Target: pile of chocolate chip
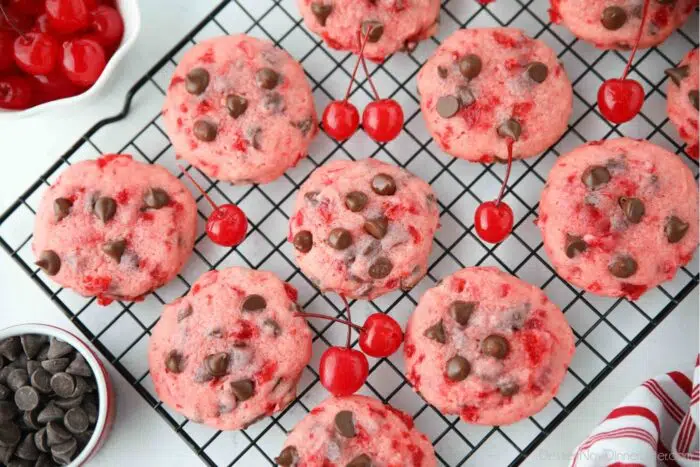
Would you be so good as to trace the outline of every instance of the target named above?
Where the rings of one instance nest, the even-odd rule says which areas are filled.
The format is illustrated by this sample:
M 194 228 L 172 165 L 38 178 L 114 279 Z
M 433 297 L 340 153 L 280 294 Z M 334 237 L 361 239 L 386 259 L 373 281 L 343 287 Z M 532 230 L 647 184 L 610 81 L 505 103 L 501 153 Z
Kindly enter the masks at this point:
M 81 452 L 92 436 L 98 413 L 98 401 L 96 382 L 89 365 L 81 354 L 70 345 L 58 339 L 42 335 L 27 334 L 20 336 L 14 336 L 0 341 L 0 464 L 9 466 L 51 466 L 68 464 Z

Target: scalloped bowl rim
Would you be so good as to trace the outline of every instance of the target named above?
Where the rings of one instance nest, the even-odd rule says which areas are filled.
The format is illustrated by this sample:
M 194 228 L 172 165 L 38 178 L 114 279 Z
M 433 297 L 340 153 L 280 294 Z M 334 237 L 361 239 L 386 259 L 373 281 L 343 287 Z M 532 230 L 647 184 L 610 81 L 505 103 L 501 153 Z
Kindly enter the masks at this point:
M 60 99 L 44 103 L 22 111 L 0 109 L 0 119 L 7 118 L 23 118 L 36 115 L 43 112 L 53 111 L 59 108 L 78 103 L 91 98 L 101 91 L 112 76 L 117 68 L 119 64 L 133 46 L 140 33 L 141 25 L 141 17 L 138 0 L 117 0 L 119 7 L 125 26 L 124 36 L 119 47 L 108 62 L 99 78 L 89 89 L 82 93 L 72 97 Z

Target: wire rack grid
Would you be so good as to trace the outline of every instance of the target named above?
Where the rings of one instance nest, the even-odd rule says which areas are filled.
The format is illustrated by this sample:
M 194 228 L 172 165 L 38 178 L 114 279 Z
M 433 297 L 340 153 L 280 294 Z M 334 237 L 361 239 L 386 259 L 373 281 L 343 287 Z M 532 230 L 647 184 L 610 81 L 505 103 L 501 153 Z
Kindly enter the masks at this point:
M 287 223 L 297 190 L 313 169 L 332 159 L 373 157 L 405 167 L 430 182 L 439 197 L 442 227 L 436 235 L 428 275 L 410 292 L 394 292 L 371 302 L 353 301 L 350 306 L 357 321 L 379 310 L 405 324 L 421 293 L 443 276 L 469 265 L 495 265 L 541 288 L 564 311 L 576 337 L 577 353 L 557 396 L 541 413 L 508 427 L 482 427 L 464 423 L 458 417 L 442 415 L 413 392 L 404 377 L 401 351 L 387 359 L 370 360 L 370 377 L 361 391 L 414 415 L 417 427 L 431 439 L 441 465 L 519 465 L 558 425 L 698 284 L 698 267 L 696 259 L 677 273 L 676 279 L 650 291 L 637 302 L 596 297 L 572 286 L 557 276 L 543 252 L 541 238 L 534 224 L 541 189 L 555 158 L 585 141 L 623 135 L 647 139 L 680 154 L 698 178 L 698 164 L 684 156 L 677 134 L 664 112 L 666 79 L 660 71 L 677 63 L 688 50 L 698 46 L 698 14 L 693 14 L 686 25 L 660 46 L 640 52 L 630 75 L 644 84 L 647 100 L 642 115 L 629 125 L 611 126 L 596 112 L 595 91 L 605 78 L 620 75 L 627 58 L 621 52 L 596 50 L 548 21 L 548 0 L 500 0 L 485 6 L 471 0 L 447 0 L 442 3 L 439 35 L 421 43 L 411 55 L 399 54 L 369 68 L 382 95 L 399 100 L 406 115 L 405 129 L 397 140 L 382 146 L 374 143 L 361 131 L 341 145 L 320 134 L 311 147 L 310 156 L 275 182 L 262 186 L 233 186 L 213 181 L 190 167 L 191 173 L 216 202 L 236 202 L 249 215 L 250 227 L 245 242 L 235 249 L 218 248 L 202 234 L 197 240 L 194 254 L 177 279 L 137 303 L 114 302 L 107 307 L 58 287 L 33 265 L 31 241 L 35 212 L 44 190 L 69 165 L 107 152 L 130 153 L 138 160 L 161 164 L 181 177 L 158 111 L 177 61 L 192 44 L 210 37 L 240 32 L 271 40 L 302 62 L 313 88 L 319 114 L 329 101 L 343 94 L 354 64 L 353 55 L 330 50 L 304 27 L 293 0 L 227 0 L 222 2 L 130 89 L 122 113 L 98 123 L 79 140 L 0 217 L 0 245 L 72 321 L 208 466 L 255 466 L 273 464 L 287 434 L 302 417 L 328 395 L 318 382 L 317 363 L 325 347 L 344 343 L 345 326 L 312 319 L 314 357 L 300 380 L 297 399 L 282 412 L 238 432 L 219 432 L 187 420 L 158 401 L 148 372 L 146 355 L 149 336 L 164 304 L 186 293 L 191 283 L 206 270 L 236 265 L 271 270 L 298 288 L 301 303 L 308 311 L 344 315 L 342 303 L 337 297 L 321 295 L 295 265 L 292 249 L 286 241 Z M 516 214 L 514 233 L 500 245 L 486 245 L 478 239 L 469 220 L 480 200 L 493 198 L 505 172 L 504 166 L 467 163 L 444 154 L 432 141 L 421 118 L 415 83 L 418 70 L 443 39 L 460 27 L 517 26 L 555 49 L 574 85 L 574 112 L 567 132 L 552 148 L 535 158 L 516 162 L 506 198 Z M 358 80 L 350 98 L 360 109 L 372 99 L 365 77 Z M 198 197 L 200 233 L 211 208 L 202 197 Z

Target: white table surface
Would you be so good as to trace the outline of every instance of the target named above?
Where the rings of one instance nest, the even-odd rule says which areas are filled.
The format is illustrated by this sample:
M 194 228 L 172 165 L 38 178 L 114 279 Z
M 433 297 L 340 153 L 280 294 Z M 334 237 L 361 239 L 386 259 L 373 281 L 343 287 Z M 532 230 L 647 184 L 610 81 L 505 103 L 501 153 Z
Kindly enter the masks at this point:
M 0 173 L 0 213 L 4 210 L 77 139 L 95 122 L 118 112 L 127 89 L 209 11 L 216 5 L 217 0 L 140 0 L 144 28 L 135 47 L 125 61 L 121 78 L 112 80 L 96 101 L 77 106 L 61 118 L 42 116 L 15 121 L 0 120 L 1 156 L 6 163 Z M 698 294 L 696 290 L 590 395 L 538 449 L 525 464 L 529 466 L 562 466 L 574 448 L 606 413 L 613 408 L 627 392 L 647 378 L 674 369 L 690 371 L 698 348 Z M 110 368 L 117 393 L 117 415 L 111 436 L 91 465 L 123 466 L 126 460 L 131 467 L 161 465 L 201 465 L 197 457 L 114 369 Z M 75 332 L 74 327 L 5 253 L 0 253 L 0 327 L 29 322 L 53 324 Z

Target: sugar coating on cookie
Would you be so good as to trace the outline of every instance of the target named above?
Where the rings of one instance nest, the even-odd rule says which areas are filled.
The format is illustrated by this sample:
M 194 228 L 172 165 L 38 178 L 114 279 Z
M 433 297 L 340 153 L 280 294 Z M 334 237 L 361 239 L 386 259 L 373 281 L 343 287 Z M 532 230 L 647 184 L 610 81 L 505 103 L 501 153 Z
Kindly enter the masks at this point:
M 440 0 L 297 0 L 298 5 L 306 26 L 312 31 L 320 35 L 331 48 L 359 53 L 361 43 L 357 32 L 369 37 L 363 55 L 370 59 L 380 61 L 396 51 L 413 51 L 420 41 L 433 35 L 437 31 L 440 8 Z
M 359 161 L 332 161 L 315 170 L 300 189 L 293 214 L 290 219 L 289 241 L 293 243 L 299 267 L 322 291 L 332 291 L 347 297 L 372 299 L 399 288 L 407 290 L 413 287 L 425 274 L 435 232 L 438 226 L 438 212 L 436 199 L 430 185 L 404 169 L 373 159 Z
M 636 299 L 648 289 L 673 278 L 678 268 L 690 262 L 698 243 L 698 188 L 692 173 L 679 157 L 649 142 L 622 138 L 586 144 L 559 158 L 550 172 L 540 200 L 538 225 L 542 233 L 546 253 L 559 275 L 572 284 L 599 295 Z
M 431 134 L 440 147 L 448 154 L 471 161 L 490 163 L 497 159 L 507 160 L 507 145 L 504 139 L 509 136 L 516 140 L 513 149 L 513 158 L 525 158 L 539 154 L 557 141 L 566 130 L 568 120 L 572 110 L 572 87 L 563 67 L 554 53 L 544 42 L 530 38 L 518 29 L 507 28 L 459 29 L 445 40 L 421 69 L 418 76 L 418 89 L 420 96 L 422 113 Z
M 698 48 L 690 51 L 684 58 L 678 66 L 665 70 L 669 78 L 667 90 L 667 109 L 669 117 L 676 127 L 680 136 L 687 145 L 686 152 L 694 159 L 698 160 L 698 141 L 699 137 L 698 126 L 698 106 L 700 81 L 699 73 Z
M 359 395 L 327 399 L 317 406 L 297 424 L 289 435 L 280 454 L 275 460 L 277 464 L 284 467 L 325 465 L 362 467 L 379 466 L 432 467 L 437 465 L 432 445 L 425 435 L 415 429 L 412 417 L 376 399 Z
M 540 289 L 493 267 L 471 267 L 459 271 L 443 279 L 440 284 L 426 291 L 408 322 L 404 346 L 406 375 L 413 388 L 444 414 L 458 414 L 465 422 L 486 425 L 510 424 L 538 412 L 554 397 L 563 379 L 574 352 L 574 337 L 563 315 Z
M 550 17 L 552 22 L 566 26 L 575 36 L 592 43 L 597 47 L 603 49 L 630 49 L 635 45 L 641 25 L 643 8 L 645 0 L 551 0 Z M 647 18 L 639 44 L 640 48 L 652 47 L 661 43 L 676 29 L 682 25 L 697 5 L 697 0 L 678 0 L 668 1 L 650 0 Z
M 234 267 L 207 272 L 196 281 L 186 296 L 167 305 L 152 334 L 149 347 L 149 365 L 156 392 L 161 400 L 191 420 L 224 430 L 240 429 L 283 409 L 295 398 L 297 382 L 311 355 L 311 332 L 303 318 L 297 317 L 296 290 L 269 272 Z
M 287 53 L 270 42 L 243 35 L 234 35 L 215 38 L 199 43 L 185 53 L 175 71 L 169 86 L 163 110 L 165 126 L 177 154 L 211 177 L 235 183 L 264 183 L 275 180 L 307 154 L 308 146 L 317 132 L 317 117 L 310 87 L 300 64 Z
M 32 247 L 37 263 L 54 281 L 84 296 L 97 296 L 103 300 L 135 300 L 170 281 L 177 274 L 189 257 L 193 249 L 196 230 L 196 204 L 191 194 L 183 184 L 163 167 L 134 161 L 130 155 L 105 155 L 96 160 L 79 162 L 66 169 L 44 194 L 36 216 Z

